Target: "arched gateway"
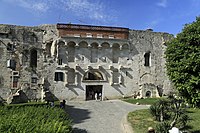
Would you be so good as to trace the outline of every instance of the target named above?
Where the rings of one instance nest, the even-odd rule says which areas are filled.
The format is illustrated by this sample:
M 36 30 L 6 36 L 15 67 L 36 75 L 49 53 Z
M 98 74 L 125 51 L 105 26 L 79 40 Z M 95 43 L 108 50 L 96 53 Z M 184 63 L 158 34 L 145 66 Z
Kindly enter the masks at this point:
M 86 86 L 86 100 L 95 100 L 95 94 L 96 94 L 98 99 L 100 99 L 102 95 L 103 85 L 99 85 L 100 82 L 105 80 L 105 79 L 103 75 L 100 71 L 96 70 L 91 70 L 89 71 L 88 71 L 84 74 L 83 81 L 89 83 Z

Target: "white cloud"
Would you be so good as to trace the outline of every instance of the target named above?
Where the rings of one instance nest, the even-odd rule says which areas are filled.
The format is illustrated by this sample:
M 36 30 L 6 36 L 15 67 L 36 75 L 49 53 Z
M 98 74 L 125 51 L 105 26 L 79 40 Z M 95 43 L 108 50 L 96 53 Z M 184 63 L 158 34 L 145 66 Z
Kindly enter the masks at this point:
M 57 13 L 58 11 L 62 12 L 66 12 L 66 14 L 73 14 L 73 15 L 77 20 L 80 19 L 80 20 L 83 18 L 105 23 L 113 20 L 115 17 L 110 13 L 112 9 L 111 8 L 106 6 L 104 3 L 100 2 L 100 0 L 93 1 L 87 0 L 2 0 L 5 2 L 9 2 L 10 4 L 14 4 L 23 8 L 29 11 L 34 14 L 38 15 L 46 13 L 48 13 L 48 11 L 55 11 L 55 9 Z
M 153 20 L 146 24 L 145 30 L 146 29 L 153 29 L 157 27 L 163 20 L 163 18 L 158 18 L 154 20 Z
M 37 13 L 43 13 L 47 12 L 47 11 L 49 8 L 49 6 L 47 5 L 48 4 L 42 1 L 34 1 L 20 0 L 3 0 L 12 4 L 14 4 L 18 6 L 22 7 L 30 11 L 30 12 Z
M 66 10 L 71 12 L 75 14 L 77 16 L 86 16 L 90 18 L 91 19 L 99 21 L 105 21 L 111 17 L 111 13 L 109 16 L 108 14 L 110 13 L 106 12 L 106 8 L 104 4 L 98 1 L 94 2 L 90 2 L 87 0 L 62 0 L 62 1 L 65 5 L 66 6 Z
M 157 6 L 165 8 L 167 7 L 167 0 L 161 0 L 157 3 L 156 4 Z

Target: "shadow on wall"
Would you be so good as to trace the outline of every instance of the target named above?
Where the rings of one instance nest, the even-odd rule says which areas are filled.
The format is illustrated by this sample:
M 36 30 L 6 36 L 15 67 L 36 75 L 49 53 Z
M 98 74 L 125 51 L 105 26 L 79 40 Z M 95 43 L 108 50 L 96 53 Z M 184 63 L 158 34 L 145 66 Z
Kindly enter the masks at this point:
M 67 108 L 66 106 L 65 110 L 69 115 L 69 117 L 74 121 L 71 121 L 75 124 L 81 123 L 85 121 L 86 119 L 90 119 L 89 114 L 91 113 L 86 109 L 82 109 L 76 108 L 73 106 L 67 105 Z M 75 129 L 75 131 L 83 131 L 85 130 L 80 129 L 82 130 Z M 76 133 L 78 132 L 74 132 Z
M 102 71 L 106 76 L 106 77 L 110 78 L 111 76 L 107 71 L 106 69 L 101 66 L 100 65 L 100 69 L 99 67 L 100 71 Z
M 72 85 L 68 86 L 69 90 L 73 92 L 76 96 L 79 96 L 78 92 L 73 88 L 77 87 L 75 85 Z
M 49 91 L 48 91 L 46 92 L 45 93 L 45 98 L 44 96 L 45 101 L 58 101 L 59 100 L 54 94 Z
M 49 79 L 44 79 L 44 91 L 48 90 L 49 89 L 51 85 L 49 81 L 47 80 Z
M 119 85 L 113 85 L 112 87 L 116 90 L 122 95 L 124 95 L 124 94 L 121 90 Z
M 9 103 L 13 104 L 22 103 L 27 103 L 28 102 L 28 98 L 26 94 L 21 90 L 19 90 L 16 94 L 12 95 L 12 98 L 10 100 L 12 101 Z

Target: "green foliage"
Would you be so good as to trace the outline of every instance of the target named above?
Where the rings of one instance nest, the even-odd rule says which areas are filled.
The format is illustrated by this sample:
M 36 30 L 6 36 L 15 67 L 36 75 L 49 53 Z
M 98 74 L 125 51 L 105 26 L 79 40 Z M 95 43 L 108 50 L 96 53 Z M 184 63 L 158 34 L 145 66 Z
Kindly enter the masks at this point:
M 0 120 L 1 118 L 0 125 L 0 132 L 3 133 L 26 133 L 30 132 L 45 133 L 70 133 L 72 128 L 71 127 L 71 123 L 66 113 L 62 109 L 58 108 L 48 108 L 44 106 L 39 106 L 37 107 L 33 106 L 3 106 L 5 107 L 0 107 Z
M 128 116 L 128 121 L 130 122 L 133 129 L 134 133 L 146 133 L 149 126 L 150 127 L 154 127 L 152 128 L 156 129 L 157 133 L 163 133 L 157 131 L 163 131 L 163 129 L 161 128 L 165 127 L 165 124 L 169 124 L 168 125 L 171 123 L 165 122 L 163 127 L 163 123 L 158 125 L 159 122 L 154 120 L 152 117 L 152 116 L 149 111 L 149 109 L 145 109 L 141 110 L 137 110 L 129 113 Z M 196 108 L 187 108 L 187 113 L 189 117 L 189 120 L 186 127 L 183 130 L 193 133 L 200 133 L 200 124 L 197 123 L 200 123 L 200 109 Z
M 168 119 L 169 117 L 168 113 L 169 109 L 169 101 L 166 99 L 161 99 L 157 101 L 157 102 L 150 106 L 150 112 L 152 115 L 153 117 L 154 115 L 155 120 L 163 122 L 161 121 L 163 121 Z
M 167 44 L 167 48 L 165 53 L 166 57 L 166 63 L 167 73 L 170 79 L 174 84 L 175 87 L 178 91 L 181 96 L 189 103 L 195 106 L 200 106 L 200 18 L 197 18 L 196 21 L 190 24 L 185 25 L 181 33 L 178 34 L 176 38 L 175 38 Z
M 158 133 L 168 133 L 168 132 L 170 128 L 170 124 L 169 123 L 165 121 L 165 122 L 158 123 L 156 126 L 156 128 L 155 128 Z
M 180 128 L 184 128 L 186 126 L 188 119 L 188 115 L 186 113 L 185 109 L 183 105 L 184 105 L 182 100 L 172 97 L 171 97 L 167 99 L 168 100 L 164 99 L 160 100 L 156 103 L 151 106 L 149 110 L 150 110 L 150 112 L 155 119 L 156 120 L 160 122 L 157 126 L 157 131 L 160 132 L 164 132 L 162 133 L 168 132 L 168 130 L 175 126 L 176 127 Z M 167 131 L 164 131 L 165 130 Z
M 151 105 L 155 103 L 157 103 L 155 102 L 161 98 L 149 98 L 139 99 L 129 98 L 127 99 L 123 99 L 123 101 L 127 101 L 126 102 L 134 104 L 138 103 L 144 105 Z

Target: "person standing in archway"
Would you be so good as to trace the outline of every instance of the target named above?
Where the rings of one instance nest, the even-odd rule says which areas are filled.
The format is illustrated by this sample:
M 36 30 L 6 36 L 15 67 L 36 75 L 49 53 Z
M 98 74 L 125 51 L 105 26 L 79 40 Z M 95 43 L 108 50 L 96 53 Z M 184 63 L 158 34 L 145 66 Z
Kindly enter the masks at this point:
M 98 97 L 97 93 L 95 93 L 95 99 L 97 102 L 97 97 Z

